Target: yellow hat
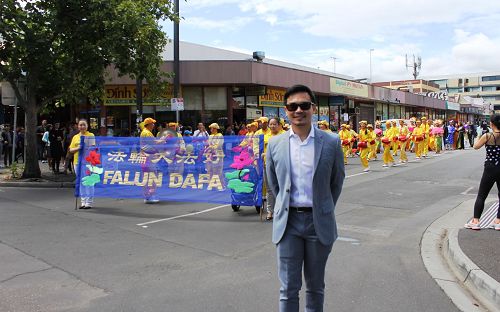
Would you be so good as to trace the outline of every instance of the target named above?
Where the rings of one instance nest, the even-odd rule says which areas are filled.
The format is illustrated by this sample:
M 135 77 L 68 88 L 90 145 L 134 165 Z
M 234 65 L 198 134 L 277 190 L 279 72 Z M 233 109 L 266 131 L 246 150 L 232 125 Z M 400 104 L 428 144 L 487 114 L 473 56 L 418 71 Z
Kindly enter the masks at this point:
M 388 120 L 384 123 L 387 125 L 391 124 L 391 121 Z
M 360 124 L 367 124 L 367 121 L 363 120 L 358 123 Z
M 345 124 L 341 124 L 341 127 L 344 128 L 348 125 Z
M 350 125 L 348 124 L 346 124 L 346 128 L 350 129 Z
M 175 122 L 169 122 L 168 125 L 168 127 L 174 127 L 175 125 L 175 128 L 178 124 Z
M 372 124 L 368 124 L 367 127 L 368 128 L 373 128 L 373 125 Z
M 258 123 L 257 122 L 253 122 L 248 125 L 258 127 Z
M 254 121 L 259 121 L 263 123 L 267 122 L 266 123 L 269 121 L 268 117 L 265 117 L 263 116 Z
M 214 128 L 218 130 L 220 129 L 219 125 L 217 123 L 213 123 L 209 125 L 209 128 Z
M 149 117 L 144 120 L 144 124 L 145 126 L 149 124 L 152 124 L 157 123 L 155 122 L 157 121 L 152 118 Z
M 426 120 L 428 119 L 424 116 L 425 117 L 421 117 L 421 120 Z

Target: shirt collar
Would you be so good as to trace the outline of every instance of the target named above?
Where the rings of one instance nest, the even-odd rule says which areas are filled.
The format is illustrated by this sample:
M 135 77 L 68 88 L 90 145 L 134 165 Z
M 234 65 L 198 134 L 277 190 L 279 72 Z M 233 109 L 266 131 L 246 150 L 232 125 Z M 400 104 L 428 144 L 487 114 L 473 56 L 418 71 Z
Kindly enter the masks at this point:
M 314 138 L 315 136 L 314 126 L 312 125 L 311 124 L 311 129 L 308 135 L 308 137 L 303 141 L 307 141 L 310 138 Z M 291 126 L 290 129 L 289 137 L 298 137 L 298 135 L 294 133 L 293 129 L 292 128 Z

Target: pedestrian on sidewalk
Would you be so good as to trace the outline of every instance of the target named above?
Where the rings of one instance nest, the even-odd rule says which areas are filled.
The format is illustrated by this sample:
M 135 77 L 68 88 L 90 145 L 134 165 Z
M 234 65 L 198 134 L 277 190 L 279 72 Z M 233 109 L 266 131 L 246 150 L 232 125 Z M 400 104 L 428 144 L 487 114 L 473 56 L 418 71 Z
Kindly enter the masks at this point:
M 13 132 L 10 128 L 10 127 L 9 123 L 4 125 L 4 130 L 1 135 L 2 137 L 3 150 L 4 162 L 4 166 L 7 167 L 12 165 L 12 160 L 13 138 Z
M 312 91 L 306 86 L 296 85 L 287 90 L 284 96 L 287 117 L 290 121 L 291 128 L 288 132 L 270 139 L 266 156 L 266 170 L 269 187 L 276 197 L 272 239 L 277 248 L 278 268 L 279 279 L 281 284 L 279 308 L 280 312 L 299 312 L 299 292 L 301 288 L 303 270 L 306 287 L 306 311 L 323 311 L 325 280 L 325 267 L 334 242 L 337 237 L 337 229 L 334 211 L 345 178 L 344 165 L 340 139 L 336 134 L 328 134 L 312 126 L 311 119 L 316 110 L 315 97 Z
M 500 114 L 494 114 L 490 120 L 490 126 L 492 130 L 492 133 L 485 133 L 474 145 L 474 149 L 480 149 L 484 144 L 486 149 L 486 157 L 483 174 L 481 180 L 478 193 L 474 207 L 474 212 L 473 219 L 464 226 L 467 228 L 475 230 L 480 230 L 479 222 L 484 209 L 485 201 L 492 187 L 496 183 L 498 191 L 499 201 L 500 203 Z M 500 207 L 499 205 L 496 218 L 489 227 L 500 231 Z

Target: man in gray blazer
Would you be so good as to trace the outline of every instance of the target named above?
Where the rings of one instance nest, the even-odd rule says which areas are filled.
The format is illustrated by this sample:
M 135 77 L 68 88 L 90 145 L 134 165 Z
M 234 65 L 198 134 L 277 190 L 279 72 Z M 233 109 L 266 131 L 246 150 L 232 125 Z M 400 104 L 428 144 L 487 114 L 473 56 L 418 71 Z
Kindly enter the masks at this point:
M 302 283 L 302 266 L 304 269 L 304 277 L 306 285 L 306 312 L 323 311 L 325 281 L 324 280 L 326 263 L 337 235 L 337 230 L 334 212 L 337 201 L 340 195 L 345 175 L 343 157 L 340 141 L 337 135 L 324 132 L 312 126 L 312 116 L 316 110 L 314 93 L 307 87 L 302 85 L 296 85 L 287 90 L 284 97 L 285 109 L 292 128 L 286 133 L 270 138 L 266 158 L 266 168 L 269 187 L 276 197 L 274 212 L 273 233 L 272 242 L 277 244 L 278 272 L 281 285 L 280 292 L 279 312 L 299 312 L 299 293 Z

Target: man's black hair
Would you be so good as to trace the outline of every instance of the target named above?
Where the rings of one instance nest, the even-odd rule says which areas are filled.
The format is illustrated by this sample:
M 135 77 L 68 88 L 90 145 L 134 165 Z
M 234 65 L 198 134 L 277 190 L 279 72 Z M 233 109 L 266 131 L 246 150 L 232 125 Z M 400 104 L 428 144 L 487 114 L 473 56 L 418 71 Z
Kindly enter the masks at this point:
M 312 103 L 317 103 L 316 100 L 316 98 L 314 94 L 309 87 L 308 87 L 304 85 L 294 85 L 287 90 L 284 96 L 284 103 L 286 106 L 287 100 L 291 95 L 298 93 L 302 93 L 303 92 L 308 93 Z
M 490 119 L 491 123 L 495 125 L 499 130 L 500 128 L 500 114 L 493 114 Z

